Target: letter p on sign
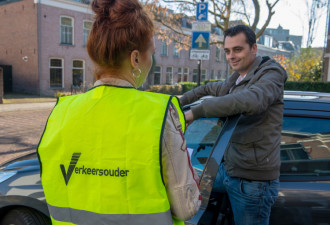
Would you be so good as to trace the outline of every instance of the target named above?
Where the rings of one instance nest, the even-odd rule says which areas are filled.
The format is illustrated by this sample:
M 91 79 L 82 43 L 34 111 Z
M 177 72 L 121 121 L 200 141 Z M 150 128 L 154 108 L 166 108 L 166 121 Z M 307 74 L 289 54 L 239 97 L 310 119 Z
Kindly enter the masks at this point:
M 208 3 L 206 2 L 199 2 L 201 3 L 197 3 L 196 18 L 197 21 L 207 21 L 208 13 Z

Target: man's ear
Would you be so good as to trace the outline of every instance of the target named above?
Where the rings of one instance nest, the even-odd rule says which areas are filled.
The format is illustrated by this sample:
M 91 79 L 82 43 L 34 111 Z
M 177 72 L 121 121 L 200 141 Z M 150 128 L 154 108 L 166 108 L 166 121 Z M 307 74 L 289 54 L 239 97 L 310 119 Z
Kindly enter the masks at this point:
M 133 50 L 131 53 L 130 58 L 131 66 L 134 68 L 138 68 L 138 64 L 140 63 L 140 55 L 141 55 L 139 51 L 137 50 Z
M 252 45 L 252 50 L 253 54 L 255 54 L 256 56 L 257 52 L 257 44 L 256 43 Z

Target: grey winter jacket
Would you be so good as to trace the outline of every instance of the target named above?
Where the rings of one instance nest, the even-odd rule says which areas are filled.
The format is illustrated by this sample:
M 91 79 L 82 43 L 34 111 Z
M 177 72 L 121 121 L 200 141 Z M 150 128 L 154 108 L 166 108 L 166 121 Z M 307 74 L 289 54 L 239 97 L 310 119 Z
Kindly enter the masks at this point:
M 200 105 L 191 108 L 195 119 L 202 117 L 223 117 L 241 113 L 243 114 L 232 137 L 230 145 L 224 156 L 225 161 L 224 165 L 227 172 L 230 176 L 243 178 L 251 180 L 273 180 L 278 178 L 280 173 L 280 152 L 281 132 L 283 116 L 283 94 L 284 84 L 287 78 L 286 71 L 276 62 L 270 59 L 262 63 L 263 58 L 258 56 L 244 79 L 236 86 L 235 83 L 239 75 L 236 71 L 228 78 L 224 81 L 209 83 L 203 86 L 198 87 L 184 94 L 180 100 L 182 105 L 188 104 L 204 96 L 210 95 L 218 97 L 204 100 Z

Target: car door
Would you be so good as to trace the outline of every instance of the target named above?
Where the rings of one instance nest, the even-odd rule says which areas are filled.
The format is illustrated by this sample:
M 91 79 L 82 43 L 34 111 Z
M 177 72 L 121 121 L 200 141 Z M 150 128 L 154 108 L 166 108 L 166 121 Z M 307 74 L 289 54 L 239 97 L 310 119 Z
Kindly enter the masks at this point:
M 283 224 L 303 224 L 318 224 L 323 225 L 330 224 L 330 113 L 322 111 L 317 112 L 317 107 L 303 105 L 302 108 L 286 110 L 283 125 L 281 147 L 281 158 L 282 164 L 281 169 L 279 197 L 272 209 L 270 220 L 270 225 Z M 224 194 L 212 192 L 212 188 L 218 168 L 236 125 L 239 117 L 233 118 L 234 117 L 223 120 L 215 118 L 205 119 L 207 118 L 199 119 L 189 126 L 185 135 L 188 147 L 192 153 L 191 161 L 193 165 L 197 170 L 201 177 L 200 186 L 203 199 L 202 205 L 197 215 L 185 224 L 234 224 L 232 214 L 227 196 Z M 302 110 L 311 108 L 313 110 Z
M 285 111 L 282 134 L 281 149 L 281 169 L 279 197 L 272 209 L 270 220 L 270 224 L 293 225 L 293 224 L 306 225 L 317 224 L 330 225 L 330 113 L 325 111 L 326 105 L 317 107 L 316 103 L 311 103 L 297 102 L 294 104 L 300 104 L 300 107 L 293 107 Z
M 230 117 L 221 119 L 215 118 L 202 118 L 195 121 L 189 126 L 185 134 L 188 150 L 192 153 L 191 157 L 192 165 L 196 169 L 200 176 L 200 189 L 202 197 L 202 203 L 200 209 L 195 217 L 184 223 L 189 225 L 198 224 L 221 224 L 226 218 L 231 218 L 227 203 L 225 194 L 219 194 L 215 196 L 212 192 L 213 184 L 225 151 L 228 148 L 231 137 L 239 120 L 240 115 Z

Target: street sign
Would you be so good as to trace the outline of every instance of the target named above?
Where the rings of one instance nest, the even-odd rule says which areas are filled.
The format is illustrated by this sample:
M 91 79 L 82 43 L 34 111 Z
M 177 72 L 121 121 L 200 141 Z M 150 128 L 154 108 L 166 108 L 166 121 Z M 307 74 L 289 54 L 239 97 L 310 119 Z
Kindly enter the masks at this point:
M 193 33 L 192 31 L 192 49 L 198 49 L 202 50 L 203 49 L 207 49 L 209 48 L 209 44 L 210 34 L 209 32 L 198 32 L 194 31 Z
M 190 59 L 193 60 L 209 60 L 210 50 L 199 50 L 191 49 L 190 52 Z
M 196 20 L 201 21 L 207 21 L 208 17 L 208 3 L 206 2 L 201 2 L 197 3 Z
M 196 22 L 198 21 L 194 21 L 193 23 L 192 21 L 192 31 L 197 31 L 210 32 L 211 30 L 211 23 L 207 21 L 204 22 L 200 21 Z

